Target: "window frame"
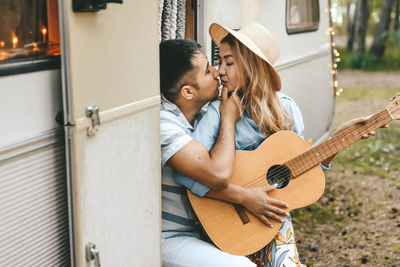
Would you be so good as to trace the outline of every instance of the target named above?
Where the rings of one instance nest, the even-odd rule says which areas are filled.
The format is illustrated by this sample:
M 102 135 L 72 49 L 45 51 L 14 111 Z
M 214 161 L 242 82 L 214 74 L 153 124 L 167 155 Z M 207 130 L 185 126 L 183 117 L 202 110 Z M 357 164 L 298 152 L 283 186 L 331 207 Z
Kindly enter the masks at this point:
M 50 54 L 43 53 L 45 54 L 32 55 L 20 56 L 13 58 L 7 59 L 0 61 L 0 77 L 4 76 L 27 73 L 40 71 L 44 70 L 61 69 L 61 60 L 60 53 Z M 59 26 L 59 14 L 58 5 L 57 1 L 49 0 L 42 0 L 45 4 L 46 10 L 43 10 L 43 13 L 46 14 L 45 25 L 47 32 L 47 38 L 49 38 L 49 31 L 51 30 L 53 38 L 47 40 L 47 46 L 50 41 L 61 48 Z
M 304 27 L 293 29 L 289 29 L 288 25 L 289 9 L 289 5 L 291 0 L 286 0 L 285 7 L 285 25 L 287 34 L 290 35 L 316 31 L 319 29 L 320 19 L 321 19 L 320 12 L 320 7 L 319 0 L 312 0 L 310 1 L 316 1 L 317 5 L 318 13 L 318 17 L 315 25 L 308 27 Z M 311 7 L 313 10 L 313 2 L 311 3 Z

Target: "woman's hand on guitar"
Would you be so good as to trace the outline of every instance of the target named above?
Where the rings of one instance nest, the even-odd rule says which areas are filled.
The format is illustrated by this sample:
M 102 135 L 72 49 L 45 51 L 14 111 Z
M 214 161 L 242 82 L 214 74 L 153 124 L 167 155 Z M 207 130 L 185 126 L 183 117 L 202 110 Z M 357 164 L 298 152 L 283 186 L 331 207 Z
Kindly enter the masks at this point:
M 263 223 L 272 228 L 273 226 L 269 220 L 272 219 L 277 221 L 282 222 L 284 217 L 286 217 L 288 213 L 284 208 L 288 208 L 288 205 L 284 202 L 269 197 L 268 192 L 269 192 L 277 188 L 277 185 L 269 186 L 246 189 L 248 190 L 242 205 L 246 207 L 249 211 L 263 222 Z
M 331 138 L 339 134 L 349 128 L 357 124 L 362 124 L 369 120 L 371 117 L 372 116 L 369 116 L 365 117 L 361 117 L 353 119 L 347 122 L 340 128 L 333 133 Z M 324 166 L 328 166 L 335 157 L 338 154 L 334 154 L 329 158 L 321 162 Z M 363 139 L 367 139 L 370 137 L 368 136 L 373 136 L 375 135 L 375 131 L 370 131 L 367 135 L 367 133 L 362 135 L 361 138 Z M 384 125 L 380 128 L 388 128 L 389 126 L 387 123 L 386 125 Z
M 332 136 L 334 136 L 356 124 L 361 124 L 369 120 L 371 116 L 366 116 L 368 117 L 361 117 L 353 119 L 347 122 L 339 129 L 334 132 Z M 365 134 L 361 137 L 364 139 L 368 139 L 370 137 L 368 136 L 373 136 L 375 135 L 375 131 L 371 131 L 367 134 Z M 387 128 L 390 126 L 387 124 L 381 127 L 382 128 Z

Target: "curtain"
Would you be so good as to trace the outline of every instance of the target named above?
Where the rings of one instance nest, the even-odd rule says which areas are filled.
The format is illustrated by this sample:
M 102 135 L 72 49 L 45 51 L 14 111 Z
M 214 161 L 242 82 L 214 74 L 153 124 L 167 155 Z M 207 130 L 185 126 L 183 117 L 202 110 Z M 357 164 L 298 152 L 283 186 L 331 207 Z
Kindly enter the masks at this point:
M 170 39 L 185 39 L 185 28 L 186 4 L 186 0 L 159 0 L 159 40 L 162 41 Z

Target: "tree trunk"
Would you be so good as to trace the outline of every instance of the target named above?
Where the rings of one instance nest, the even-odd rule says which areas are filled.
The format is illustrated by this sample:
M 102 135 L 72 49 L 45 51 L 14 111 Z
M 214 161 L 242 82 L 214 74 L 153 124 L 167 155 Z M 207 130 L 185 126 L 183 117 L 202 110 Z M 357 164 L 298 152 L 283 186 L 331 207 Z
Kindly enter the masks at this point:
M 350 9 L 351 5 L 350 0 L 349 0 L 347 4 L 347 16 L 348 20 L 347 25 L 348 36 L 347 45 L 347 51 L 352 52 L 353 50 L 354 37 L 355 31 L 355 27 L 356 15 L 358 11 L 359 7 L 356 3 L 356 6 L 355 11 L 353 15 L 353 19 L 351 23 L 350 16 Z
M 376 56 L 380 58 L 381 57 L 383 56 L 385 48 L 385 41 L 386 39 L 384 33 L 388 31 L 390 23 L 390 17 L 394 1 L 395 0 L 385 0 L 384 3 L 382 10 L 381 16 L 375 33 L 373 45 L 371 49 L 371 54 Z
M 395 20 L 394 29 L 395 31 L 399 30 L 399 22 L 400 16 L 399 12 L 400 6 L 400 0 L 398 0 L 396 1 L 395 16 Z
M 365 50 L 365 40 L 367 28 L 367 24 L 369 15 L 368 0 L 357 0 L 356 5 L 356 11 L 354 19 L 354 38 L 353 51 L 358 54 L 363 54 Z

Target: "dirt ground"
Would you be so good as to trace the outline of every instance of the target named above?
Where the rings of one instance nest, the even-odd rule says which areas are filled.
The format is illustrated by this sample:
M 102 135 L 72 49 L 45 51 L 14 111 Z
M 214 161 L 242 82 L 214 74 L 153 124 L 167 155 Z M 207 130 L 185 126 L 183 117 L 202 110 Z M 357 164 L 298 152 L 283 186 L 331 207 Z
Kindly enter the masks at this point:
M 354 70 L 342 70 L 338 72 L 337 78 L 340 87 L 348 87 L 371 88 L 389 88 L 387 89 L 396 88 L 400 88 L 400 72 L 369 72 Z
M 326 179 L 326 189 L 322 198 L 316 203 L 308 207 L 292 212 L 297 243 L 302 263 L 308 266 L 400 266 L 400 122 L 392 122 L 389 129 L 379 129 L 376 136 L 358 142 L 340 153 L 335 159 L 330 170 L 325 173 Z M 334 125 L 334 129 L 353 118 L 376 113 L 386 107 L 390 99 L 396 92 L 400 92 L 400 73 L 367 72 L 355 71 L 343 71 L 338 74 L 339 86 L 344 88 L 343 94 L 337 98 Z

